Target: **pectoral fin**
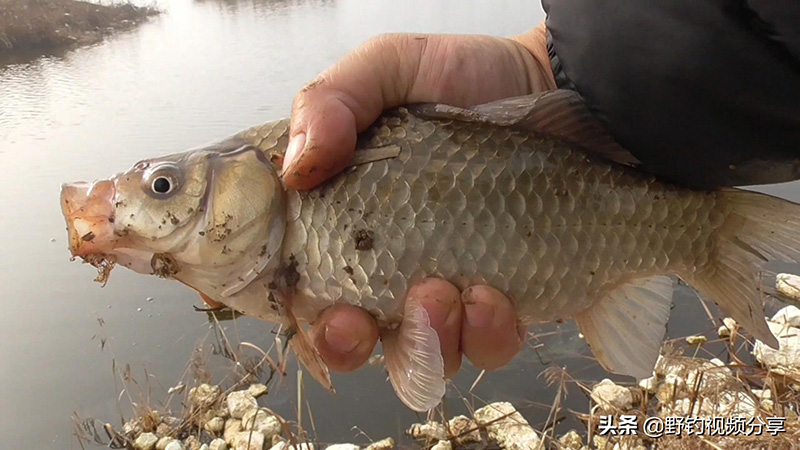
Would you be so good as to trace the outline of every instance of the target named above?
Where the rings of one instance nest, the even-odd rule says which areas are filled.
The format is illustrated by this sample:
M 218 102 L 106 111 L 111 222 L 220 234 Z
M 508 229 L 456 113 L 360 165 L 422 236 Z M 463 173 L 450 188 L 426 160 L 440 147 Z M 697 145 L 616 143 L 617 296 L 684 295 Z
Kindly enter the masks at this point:
M 416 412 L 425 412 L 439 404 L 446 391 L 443 363 L 438 335 L 430 325 L 428 314 L 418 301 L 407 299 L 403 321 L 397 329 L 382 331 L 382 339 L 385 358 L 390 380 L 398 396 L 405 405 Z
M 311 376 L 325 388 L 334 394 L 335 390 L 330 377 L 329 369 L 315 346 L 310 336 L 297 320 L 292 310 L 292 298 L 279 290 L 275 290 L 269 295 L 274 295 L 275 299 L 282 309 L 282 314 L 285 319 L 285 324 L 290 333 L 288 340 L 289 346 L 295 353 L 300 363 L 304 366 Z
M 586 341 L 603 367 L 610 372 L 641 378 L 649 377 L 657 360 L 669 317 L 674 282 L 667 276 L 652 276 L 654 277 L 636 279 L 617 287 L 586 310 L 581 312 L 575 318 Z

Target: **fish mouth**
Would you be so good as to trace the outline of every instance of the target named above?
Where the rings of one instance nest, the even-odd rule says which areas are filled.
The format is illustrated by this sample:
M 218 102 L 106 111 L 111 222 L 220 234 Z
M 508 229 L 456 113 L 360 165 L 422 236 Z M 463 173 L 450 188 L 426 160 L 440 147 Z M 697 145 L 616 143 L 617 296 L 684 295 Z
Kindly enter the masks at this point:
M 86 258 L 93 255 L 103 255 L 113 251 L 119 237 L 115 235 L 113 202 L 115 195 L 115 184 L 109 180 L 103 180 L 92 183 L 83 182 L 63 184 L 61 188 L 61 202 L 62 212 L 66 221 L 69 240 L 69 246 L 72 256 Z

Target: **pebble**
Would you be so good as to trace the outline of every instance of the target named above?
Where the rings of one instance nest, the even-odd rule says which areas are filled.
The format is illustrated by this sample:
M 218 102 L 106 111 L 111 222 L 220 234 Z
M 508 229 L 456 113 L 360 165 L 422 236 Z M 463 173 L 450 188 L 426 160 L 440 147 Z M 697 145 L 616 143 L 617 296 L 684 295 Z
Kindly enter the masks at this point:
M 790 305 L 785 307 L 780 310 L 773 316 L 772 321 L 777 323 L 781 323 L 792 327 L 796 327 L 800 328 L 800 309 L 792 305 Z
M 701 335 L 695 335 L 693 336 L 687 336 L 685 339 L 688 344 L 695 346 L 699 346 L 704 344 L 707 342 L 707 338 L 705 336 Z
M 648 393 L 654 393 L 658 385 L 657 376 L 652 376 L 638 381 L 638 386 Z
M 204 424 L 204 429 L 213 434 L 217 434 L 224 430 L 225 422 L 223 418 L 219 417 L 215 417 L 210 420 Z
M 209 408 L 214 405 L 221 393 L 222 392 L 221 387 L 216 385 L 212 386 L 208 384 L 202 384 L 189 390 L 189 401 L 192 406 L 199 409 L 204 409 Z
M 179 441 L 175 440 L 174 440 L 168 444 L 165 448 L 164 450 L 183 450 L 183 447 Z
M 158 437 L 152 433 L 141 433 L 136 439 L 134 443 L 134 448 L 138 450 L 154 450 L 155 446 L 158 441 Z
M 440 440 L 438 443 L 431 447 L 431 450 L 451 450 L 454 448 L 453 447 L 452 443 L 448 440 Z
M 175 438 L 168 436 L 164 436 L 159 439 L 155 446 L 155 450 L 165 450 L 170 443 L 177 440 Z
M 609 379 L 604 379 L 596 385 L 595 385 L 590 396 L 595 402 L 605 409 L 615 409 L 621 411 L 625 411 L 631 408 L 633 403 L 632 395 L 629 389 L 617 385 Z
M 269 440 L 271 440 L 273 436 L 281 434 L 282 428 L 280 421 L 274 416 L 265 412 L 264 410 L 252 409 L 246 412 L 242 418 L 242 426 L 244 430 L 255 430 L 261 433 Z
M 738 330 L 738 325 L 736 321 L 729 317 L 723 318 L 723 325 L 719 327 L 717 333 L 720 338 L 726 338 L 730 337 L 732 332 Z
M 335 444 L 327 446 L 325 450 L 360 450 L 360 447 L 356 445 L 352 444 Z
M 255 398 L 257 398 L 268 393 L 268 389 L 266 385 L 259 383 L 253 384 L 248 387 L 247 392 Z
M 481 443 L 483 440 L 480 434 L 480 430 L 475 421 L 462 415 L 458 415 L 451 419 L 448 423 L 448 427 L 452 435 L 455 436 L 455 444 L 459 446 L 465 446 L 476 443 Z
M 498 443 L 500 447 L 506 450 L 535 450 L 544 449 L 544 442 L 517 410 L 509 402 L 496 402 L 475 411 L 474 416 L 477 423 L 484 425 L 490 439 Z
M 219 438 L 212 440 L 209 445 L 209 450 L 227 450 L 228 448 L 227 443 L 222 439 Z
M 265 439 L 264 435 L 257 431 L 243 431 L 234 435 L 230 443 L 234 450 L 263 450 Z
M 241 420 L 237 419 L 230 419 L 225 422 L 223 436 L 224 440 L 229 443 L 232 442 L 234 436 L 238 433 L 242 431 L 242 425 Z
M 152 297 L 147 297 L 146 300 L 148 302 L 153 302 L 154 300 L 154 298 Z
M 237 391 L 229 394 L 227 400 L 228 409 L 231 417 L 237 419 L 241 419 L 247 411 L 258 408 L 257 400 L 250 394 L 245 391 Z
M 414 424 L 407 430 L 407 434 L 414 439 L 421 439 L 435 441 L 443 440 L 447 439 L 448 435 L 447 431 L 443 424 L 432 421 L 424 424 Z
M 784 323 L 779 323 L 773 320 L 767 322 L 771 332 L 779 339 L 779 349 L 777 350 L 770 348 L 758 339 L 753 349 L 753 354 L 759 362 L 761 364 L 773 372 L 780 375 L 788 375 L 800 373 L 800 328 L 789 326 Z
M 393 449 L 395 444 L 393 439 L 391 437 L 378 441 L 374 442 L 367 447 L 366 450 L 386 450 Z
M 571 430 L 567 433 L 559 438 L 558 442 L 563 448 L 571 450 L 580 450 L 583 446 L 583 442 L 581 437 L 575 430 Z
M 172 428 L 166 423 L 163 422 L 158 425 L 156 430 L 156 434 L 160 439 L 160 440 L 164 438 L 169 438 L 172 433 Z M 164 450 L 162 449 L 164 448 L 160 449 L 158 450 Z

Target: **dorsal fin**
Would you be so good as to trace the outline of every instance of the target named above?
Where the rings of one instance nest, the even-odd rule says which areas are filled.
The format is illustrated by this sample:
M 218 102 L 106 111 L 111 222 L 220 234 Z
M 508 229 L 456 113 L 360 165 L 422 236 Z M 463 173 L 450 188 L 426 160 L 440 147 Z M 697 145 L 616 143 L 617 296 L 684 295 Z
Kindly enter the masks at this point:
M 577 92 L 568 90 L 555 90 L 542 93 L 505 99 L 468 108 L 462 108 L 439 104 L 425 104 L 415 105 L 409 108 L 414 115 L 428 119 L 443 119 L 487 123 L 503 126 L 507 126 L 543 135 L 583 149 L 604 158 L 624 165 L 635 166 L 641 163 L 630 152 L 618 144 L 588 107 L 583 99 Z

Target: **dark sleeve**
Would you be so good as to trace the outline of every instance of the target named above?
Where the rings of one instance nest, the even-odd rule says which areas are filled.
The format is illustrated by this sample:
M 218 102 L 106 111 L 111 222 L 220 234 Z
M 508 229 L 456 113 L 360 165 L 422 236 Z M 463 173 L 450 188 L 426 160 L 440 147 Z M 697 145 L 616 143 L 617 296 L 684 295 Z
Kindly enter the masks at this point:
M 800 179 L 800 0 L 543 0 L 547 21 L 551 61 L 559 87 L 577 90 L 616 139 L 642 162 L 642 168 L 670 180 L 695 187 L 708 188 L 731 185 L 749 185 Z

